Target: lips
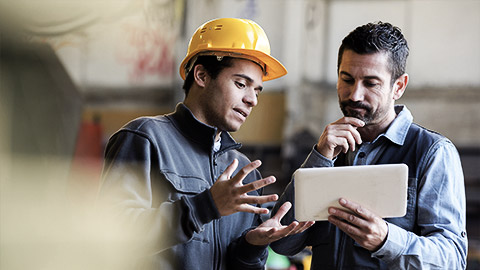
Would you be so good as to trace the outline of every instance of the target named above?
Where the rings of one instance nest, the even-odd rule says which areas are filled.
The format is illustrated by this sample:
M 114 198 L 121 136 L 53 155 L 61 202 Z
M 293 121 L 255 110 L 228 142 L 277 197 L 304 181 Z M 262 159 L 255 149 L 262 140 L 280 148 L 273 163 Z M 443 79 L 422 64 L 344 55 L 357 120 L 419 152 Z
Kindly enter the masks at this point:
M 346 108 L 350 110 L 360 111 L 360 110 L 364 111 L 368 110 L 367 109 L 363 107 L 347 106 Z
M 235 108 L 234 111 L 241 115 L 243 118 L 247 118 L 249 114 L 249 112 L 238 108 Z

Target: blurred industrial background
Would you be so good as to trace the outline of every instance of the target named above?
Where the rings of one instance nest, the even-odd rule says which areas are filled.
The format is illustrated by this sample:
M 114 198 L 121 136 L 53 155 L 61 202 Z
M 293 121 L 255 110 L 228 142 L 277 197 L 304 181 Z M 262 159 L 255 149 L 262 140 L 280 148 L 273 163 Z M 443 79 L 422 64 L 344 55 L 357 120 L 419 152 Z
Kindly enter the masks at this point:
M 242 151 L 252 159 L 262 159 L 262 175 L 276 175 L 277 183 L 267 189 L 267 193 L 281 193 L 293 172 L 301 163 L 327 124 L 341 117 L 335 89 L 337 51 L 343 37 L 359 25 L 374 21 L 388 21 L 402 29 L 409 43 L 410 53 L 407 69 L 411 79 L 405 95 L 398 103 L 406 104 L 413 113 L 415 121 L 450 138 L 458 148 L 463 164 L 467 197 L 467 217 L 469 241 L 469 269 L 480 269 L 480 0 L 158 0 L 35 0 L 0 0 L 0 269 L 117 269 L 121 269 L 121 260 L 113 264 L 103 248 L 84 250 L 90 242 L 98 243 L 98 232 L 86 230 L 83 222 L 88 219 L 100 178 L 103 149 L 110 135 L 127 122 L 139 116 L 163 114 L 172 111 L 177 103 L 183 100 L 182 82 L 178 72 L 179 64 L 185 55 L 189 39 L 198 26 L 208 20 L 220 17 L 235 17 L 255 20 L 264 28 L 270 40 L 273 55 L 285 65 L 289 72 L 286 77 L 266 83 L 257 106 L 246 123 L 234 136 L 243 146 Z M 89 258 L 88 262 L 77 257 L 80 249 L 82 258 Z

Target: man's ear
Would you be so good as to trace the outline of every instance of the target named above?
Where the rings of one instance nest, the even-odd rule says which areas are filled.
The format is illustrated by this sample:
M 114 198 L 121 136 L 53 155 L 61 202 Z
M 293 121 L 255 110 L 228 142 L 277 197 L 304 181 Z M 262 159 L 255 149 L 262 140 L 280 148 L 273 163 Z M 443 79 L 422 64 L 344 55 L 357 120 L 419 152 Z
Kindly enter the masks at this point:
M 394 100 L 396 100 L 400 99 L 403 95 L 406 89 L 409 79 L 409 77 L 407 73 L 405 73 L 399 77 L 395 82 L 393 86 L 393 96 Z
M 199 64 L 194 67 L 193 74 L 195 83 L 199 85 L 201 87 L 205 87 L 208 74 L 206 70 L 203 65 Z

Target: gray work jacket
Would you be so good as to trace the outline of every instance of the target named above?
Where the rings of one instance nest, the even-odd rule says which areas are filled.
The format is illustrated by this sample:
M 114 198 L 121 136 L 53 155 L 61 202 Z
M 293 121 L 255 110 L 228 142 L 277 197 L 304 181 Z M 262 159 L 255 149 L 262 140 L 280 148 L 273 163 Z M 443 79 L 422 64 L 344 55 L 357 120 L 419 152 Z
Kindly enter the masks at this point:
M 103 204 L 108 204 L 121 214 L 125 223 L 137 225 L 145 244 L 141 252 L 144 257 L 136 267 L 146 269 L 263 269 L 268 254 L 266 246 L 254 246 L 247 243 L 243 236 L 249 228 L 260 224 L 260 216 L 249 213 L 238 213 L 221 217 L 215 205 L 209 189 L 227 167 L 234 159 L 238 159 L 239 164 L 236 172 L 249 163 L 249 159 L 236 150 L 241 147 L 226 131 L 221 133 L 221 148 L 217 153 L 213 149 L 216 129 L 199 122 L 185 105 L 180 103 L 172 114 L 153 117 L 144 117 L 131 121 L 111 137 L 106 148 L 103 181 L 100 193 Z M 243 182 L 248 183 L 261 178 L 260 173 L 256 170 L 246 177 Z M 259 196 L 261 190 L 249 194 Z

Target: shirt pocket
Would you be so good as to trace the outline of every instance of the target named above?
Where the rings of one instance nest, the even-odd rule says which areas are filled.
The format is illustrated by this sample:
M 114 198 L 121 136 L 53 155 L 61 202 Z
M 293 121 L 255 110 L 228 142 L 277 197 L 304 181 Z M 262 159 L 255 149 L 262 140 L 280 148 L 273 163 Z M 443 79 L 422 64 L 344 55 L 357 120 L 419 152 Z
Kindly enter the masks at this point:
M 209 188 L 210 188 L 210 184 L 206 180 L 199 177 L 187 175 L 181 175 L 171 172 L 163 172 L 166 180 L 170 183 L 173 188 L 172 192 L 169 197 L 174 201 L 179 199 L 183 196 L 194 195 L 200 193 Z
M 169 193 L 169 199 L 171 202 L 180 200 L 184 196 L 192 196 L 200 193 L 211 187 L 210 185 L 206 180 L 199 177 L 186 175 L 180 175 L 173 172 L 163 172 L 166 180 L 170 183 L 173 188 Z M 194 240 L 183 244 L 185 246 L 190 246 L 186 249 L 197 250 L 202 249 L 202 246 L 210 243 L 209 239 L 213 239 L 212 236 L 212 224 L 206 224 L 204 230 L 198 233 L 196 232 L 193 233 L 192 240 Z

